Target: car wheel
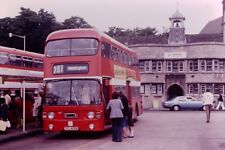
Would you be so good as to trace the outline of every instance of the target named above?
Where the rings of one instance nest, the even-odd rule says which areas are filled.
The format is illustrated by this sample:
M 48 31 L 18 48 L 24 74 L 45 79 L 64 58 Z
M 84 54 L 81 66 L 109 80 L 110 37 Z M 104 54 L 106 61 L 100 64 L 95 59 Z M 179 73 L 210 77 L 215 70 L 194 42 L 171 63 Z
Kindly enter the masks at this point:
M 174 112 L 175 111 L 179 111 L 180 109 L 180 107 L 176 105 L 174 106 L 173 107 Z
M 205 111 L 206 110 L 205 106 L 202 106 L 202 110 Z

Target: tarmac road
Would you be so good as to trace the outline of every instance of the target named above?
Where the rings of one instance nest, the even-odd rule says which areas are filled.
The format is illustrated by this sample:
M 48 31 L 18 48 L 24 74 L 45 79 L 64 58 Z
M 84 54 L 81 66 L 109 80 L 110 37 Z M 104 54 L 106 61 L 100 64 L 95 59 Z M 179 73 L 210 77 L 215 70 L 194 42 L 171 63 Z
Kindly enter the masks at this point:
M 76 133 L 74 134 L 38 134 L 34 136 L 16 140 L 9 142 L 1 144 L 0 147 L 1 150 L 11 149 L 22 150 L 33 150 L 37 149 L 40 150 L 44 149 L 53 150 L 225 150 L 225 111 L 216 111 L 212 112 L 211 121 L 210 123 L 206 123 L 206 119 L 205 112 L 201 111 L 181 111 L 177 112 L 169 111 L 145 111 L 143 115 L 139 117 L 138 121 L 135 124 L 135 138 L 125 138 L 122 142 L 116 143 L 111 141 L 111 136 L 110 132 L 105 132 L 97 135 L 93 134 Z

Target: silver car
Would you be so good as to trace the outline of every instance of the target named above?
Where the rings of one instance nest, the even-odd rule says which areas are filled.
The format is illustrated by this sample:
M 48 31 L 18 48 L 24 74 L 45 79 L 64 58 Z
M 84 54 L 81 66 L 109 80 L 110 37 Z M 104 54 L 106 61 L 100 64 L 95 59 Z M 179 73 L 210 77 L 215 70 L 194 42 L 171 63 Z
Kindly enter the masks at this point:
M 182 109 L 195 110 L 203 110 L 205 109 L 203 103 L 203 101 L 199 100 L 197 100 L 194 98 L 190 96 L 179 96 L 177 97 L 176 97 L 171 100 L 163 102 L 162 105 L 165 108 L 169 108 L 171 110 L 178 111 Z

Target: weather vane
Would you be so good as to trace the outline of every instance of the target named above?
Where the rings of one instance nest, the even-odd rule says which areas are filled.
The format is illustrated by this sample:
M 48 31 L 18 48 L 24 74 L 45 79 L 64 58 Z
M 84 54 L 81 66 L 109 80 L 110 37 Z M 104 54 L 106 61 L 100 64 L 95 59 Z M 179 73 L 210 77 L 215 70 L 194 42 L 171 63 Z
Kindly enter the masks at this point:
M 176 3 L 177 7 L 177 12 L 179 9 L 179 4 L 180 6 L 179 2 Z

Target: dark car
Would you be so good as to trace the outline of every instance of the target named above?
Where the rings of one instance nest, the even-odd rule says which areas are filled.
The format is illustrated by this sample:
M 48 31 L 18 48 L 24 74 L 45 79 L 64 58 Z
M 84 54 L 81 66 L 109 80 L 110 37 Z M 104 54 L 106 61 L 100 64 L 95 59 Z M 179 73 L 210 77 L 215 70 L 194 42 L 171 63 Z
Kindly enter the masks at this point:
M 194 98 L 190 96 L 179 96 L 177 97 L 176 97 L 171 100 L 163 102 L 162 105 L 165 108 L 169 108 L 171 110 L 178 111 L 182 109 L 195 110 L 203 110 L 205 109 L 203 103 L 203 101 L 199 100 L 197 100 Z

